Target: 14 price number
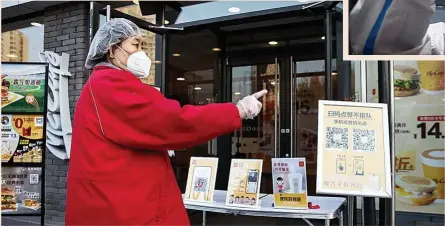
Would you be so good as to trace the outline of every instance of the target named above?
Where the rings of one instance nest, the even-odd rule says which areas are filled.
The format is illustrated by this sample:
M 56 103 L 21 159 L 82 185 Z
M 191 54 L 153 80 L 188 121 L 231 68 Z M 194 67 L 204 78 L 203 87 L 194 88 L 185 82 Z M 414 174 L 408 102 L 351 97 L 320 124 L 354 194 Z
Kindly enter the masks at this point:
M 420 133 L 418 134 L 414 134 L 414 138 L 417 139 L 417 138 L 421 139 L 425 139 L 428 137 L 432 137 L 436 139 L 444 139 L 445 137 L 441 131 L 440 123 L 438 122 L 434 123 L 433 125 L 429 126 L 424 122 L 418 124 L 417 127 L 420 131 Z

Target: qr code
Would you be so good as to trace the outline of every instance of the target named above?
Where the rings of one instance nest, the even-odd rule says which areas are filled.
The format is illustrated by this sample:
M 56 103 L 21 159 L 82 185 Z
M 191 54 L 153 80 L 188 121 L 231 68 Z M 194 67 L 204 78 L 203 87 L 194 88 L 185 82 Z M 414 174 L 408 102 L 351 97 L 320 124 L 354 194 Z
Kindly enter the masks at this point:
M 39 174 L 30 174 L 29 179 L 29 183 L 30 185 L 34 185 L 39 184 Z
M 196 179 L 195 177 L 194 186 L 194 191 L 197 192 L 206 192 L 207 185 L 208 181 L 208 178 L 197 177 Z
M 256 193 L 257 186 L 257 182 L 249 182 L 248 181 L 247 186 L 246 192 L 249 193 Z
M 370 152 L 375 152 L 376 150 L 376 132 L 375 130 L 357 129 L 353 129 L 353 151 Z
M 35 117 L 35 126 L 38 127 L 42 127 L 44 124 L 44 118 L 42 117 Z
M 338 149 L 342 149 L 347 150 L 348 148 L 348 128 L 326 127 L 326 148 Z

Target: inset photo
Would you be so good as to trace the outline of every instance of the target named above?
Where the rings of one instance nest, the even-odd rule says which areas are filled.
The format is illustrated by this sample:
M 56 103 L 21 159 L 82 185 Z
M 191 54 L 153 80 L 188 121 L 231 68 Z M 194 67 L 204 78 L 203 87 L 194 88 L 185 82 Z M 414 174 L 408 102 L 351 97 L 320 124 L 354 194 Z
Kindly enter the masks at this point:
M 345 60 L 432 60 L 445 59 L 445 0 L 345 0 L 344 21 L 344 35 L 343 40 L 344 46 Z

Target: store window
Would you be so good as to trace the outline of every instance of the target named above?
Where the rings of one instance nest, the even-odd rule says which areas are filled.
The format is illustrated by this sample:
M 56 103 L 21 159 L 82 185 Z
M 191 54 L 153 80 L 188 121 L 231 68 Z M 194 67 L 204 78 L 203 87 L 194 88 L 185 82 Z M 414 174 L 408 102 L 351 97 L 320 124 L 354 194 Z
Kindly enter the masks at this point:
M 155 76 L 156 68 L 159 67 L 161 62 L 156 57 L 156 39 L 158 35 L 152 32 L 148 31 L 144 29 L 141 29 L 142 33 L 142 49 L 149 57 L 152 61 L 152 65 L 150 69 L 149 76 L 140 80 L 145 83 L 151 85 L 155 85 Z M 139 5 L 135 4 L 131 5 L 117 8 L 114 9 L 121 12 L 146 21 L 155 24 L 156 22 L 156 14 L 150 15 L 142 15 Z M 102 15 L 100 17 L 100 25 L 103 25 L 106 21 L 106 16 Z
M 445 78 L 444 71 L 445 61 L 395 61 L 393 66 L 394 86 L 394 119 L 395 165 L 396 175 L 395 186 L 396 211 L 414 213 L 437 214 L 442 215 L 445 211 L 445 196 L 444 183 L 445 153 Z M 398 218 L 398 222 L 406 219 Z
M 218 67 L 218 61 L 217 36 L 209 31 L 201 31 L 196 33 L 185 35 L 171 35 L 168 44 L 168 60 L 166 80 L 167 80 L 165 95 L 171 99 L 177 100 L 181 106 L 188 105 L 204 105 L 215 102 L 218 96 L 218 89 L 215 81 L 220 78 Z M 184 150 L 178 150 L 174 158 L 172 158 L 172 164 L 176 174 L 176 178 L 180 187 L 184 192 L 188 173 L 190 157 L 216 157 L 217 153 L 216 146 L 216 139 L 209 141 Z
M 31 26 L 3 32 L 2 33 L 1 47 L 2 57 L 2 62 L 40 62 L 39 56 L 38 54 L 44 50 L 44 28 L 43 24 L 37 22 L 33 22 Z

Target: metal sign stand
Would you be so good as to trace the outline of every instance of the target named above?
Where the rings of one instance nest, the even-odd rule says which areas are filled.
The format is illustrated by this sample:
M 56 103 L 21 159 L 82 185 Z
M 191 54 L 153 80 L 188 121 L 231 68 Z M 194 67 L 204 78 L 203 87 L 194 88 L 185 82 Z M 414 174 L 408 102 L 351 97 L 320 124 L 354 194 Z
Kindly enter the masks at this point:
M 48 78 L 49 68 L 47 63 L 43 63 L 37 62 L 36 63 L 30 62 L 2 62 L 3 65 L 13 65 L 11 64 L 20 65 L 36 65 L 45 66 L 45 74 L 44 78 L 45 82 L 44 93 L 44 102 L 42 106 L 43 110 L 42 112 L 19 112 L 15 111 L 7 112 L 1 112 L 2 114 L 17 115 L 42 115 L 43 117 L 42 145 L 42 161 L 39 163 L 31 163 L 33 162 L 22 163 L 21 162 L 15 163 L 12 156 L 8 163 L 2 163 L 2 167 L 8 167 L 12 168 L 17 167 L 27 168 L 34 167 L 41 169 L 41 173 L 39 181 L 41 187 L 40 194 L 40 213 L 17 213 L 13 214 L 9 213 L 1 213 L 2 216 L 16 217 L 23 216 L 39 216 L 41 217 L 40 221 L 41 225 L 44 225 L 45 208 L 45 178 L 46 138 L 47 114 L 48 87 Z

